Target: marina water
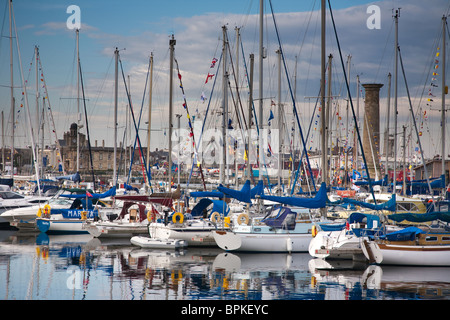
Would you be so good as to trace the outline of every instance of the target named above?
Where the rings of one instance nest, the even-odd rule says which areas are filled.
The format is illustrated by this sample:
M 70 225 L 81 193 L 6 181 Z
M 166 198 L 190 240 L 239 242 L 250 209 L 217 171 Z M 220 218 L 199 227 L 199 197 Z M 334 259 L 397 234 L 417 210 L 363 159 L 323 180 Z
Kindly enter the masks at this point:
M 307 253 L 285 254 L 262 254 L 229 253 L 217 248 L 189 248 L 183 251 L 145 250 L 130 244 L 129 239 L 102 241 L 89 235 L 68 235 L 22 234 L 18 231 L 0 230 L 0 300 L 7 300 L 225 300 L 230 301 L 257 300 L 448 300 L 450 296 L 450 268 L 403 267 L 397 266 L 377 266 L 349 261 L 335 261 L 330 268 L 320 269 L 322 260 L 314 259 Z

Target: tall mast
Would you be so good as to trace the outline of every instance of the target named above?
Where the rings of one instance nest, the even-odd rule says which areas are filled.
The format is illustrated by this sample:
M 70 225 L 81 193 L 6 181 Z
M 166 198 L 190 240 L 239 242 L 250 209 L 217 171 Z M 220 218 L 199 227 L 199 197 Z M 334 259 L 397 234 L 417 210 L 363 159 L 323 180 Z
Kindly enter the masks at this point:
M 39 108 L 39 84 L 38 63 L 38 48 L 39 47 L 35 46 L 35 78 L 36 102 L 36 128 L 37 132 L 36 136 L 37 140 L 36 140 L 38 143 L 39 139 L 39 126 L 40 128 L 39 121 L 39 113 L 40 115 Z M 37 143 L 36 146 L 36 152 L 38 156 L 36 160 L 37 162 L 37 166 L 39 167 L 40 160 L 39 153 L 39 144 Z M 43 150 L 42 148 L 42 152 L 43 154 Z M 43 135 L 43 130 L 42 133 Z
M 325 0 L 321 0 L 321 80 L 320 84 L 321 88 L 320 90 L 321 120 L 321 126 L 322 134 L 321 136 L 322 154 L 321 160 L 322 164 L 322 182 L 326 183 L 327 177 L 326 173 L 327 171 L 327 162 L 326 129 L 326 123 L 325 100 L 325 75 L 326 71 L 325 62 L 325 48 L 326 44 L 325 31 Z
M 223 50 L 222 48 L 223 54 L 223 82 L 222 80 L 223 88 L 223 94 L 222 107 L 223 111 L 222 124 L 222 159 L 220 163 L 220 183 L 225 183 L 225 177 L 227 177 L 226 182 L 228 184 L 228 174 L 227 151 L 227 134 L 226 134 L 228 122 L 228 112 L 227 89 L 228 76 L 227 71 L 227 56 L 226 52 L 227 48 L 227 30 L 226 26 L 223 26 Z
M 283 113 L 281 99 L 281 59 L 282 61 L 281 53 L 281 48 L 276 51 L 278 55 L 278 187 L 280 197 L 282 192 L 282 169 L 283 169 L 282 165 L 283 161 L 282 156 L 282 125 Z
M 14 87 L 13 78 L 13 48 L 12 25 L 12 0 L 9 0 L 9 23 L 10 21 L 9 27 L 10 49 L 10 85 L 11 111 L 11 154 L 10 158 L 11 178 L 14 174 L 14 146 L 15 124 L 15 105 L 14 92 L 13 85 Z
M 76 40 L 77 62 L 77 133 L 76 131 L 77 137 L 77 172 L 79 172 L 80 168 L 80 139 L 79 135 L 80 125 L 81 114 L 80 113 L 80 68 L 79 47 L 79 29 L 76 29 Z
M 442 174 L 445 180 L 446 169 L 445 162 L 445 139 L 446 123 L 445 112 L 446 114 L 445 105 L 445 101 L 446 87 L 445 83 L 446 79 L 445 80 L 446 73 L 445 75 L 446 63 L 446 17 L 445 14 L 442 18 L 443 35 L 442 36 L 442 91 L 442 95 L 441 130 L 442 152 Z
M 239 91 L 239 60 L 240 40 L 240 29 L 241 28 L 237 27 L 235 28 L 236 34 L 236 49 L 235 62 L 236 60 L 235 67 L 236 89 L 237 94 Z M 238 175 L 238 164 L 237 153 L 237 149 L 235 149 L 235 155 L 234 159 L 235 167 L 235 184 L 237 190 L 239 182 Z
M 398 103 L 397 105 L 398 98 L 398 19 L 400 15 L 400 9 L 396 9 L 394 17 L 395 25 L 395 54 L 394 87 L 394 166 L 393 170 L 394 174 L 393 179 L 393 193 L 397 192 L 396 191 L 396 179 L 397 171 L 396 173 L 397 161 L 397 128 L 398 110 L 397 111 Z
M 114 145 L 113 166 L 113 186 L 117 186 L 117 129 L 118 101 L 118 64 L 119 52 L 117 46 L 114 52 L 115 60 L 115 72 L 114 103 Z M 125 149 L 126 151 L 126 146 Z
M 264 0 L 260 0 L 260 16 L 259 45 L 259 122 L 258 120 L 259 128 L 259 180 L 262 180 L 263 155 L 264 154 L 262 141 L 263 117 L 263 60 L 264 56 L 263 43 L 263 27 L 264 5 Z
M 168 182 L 168 186 L 169 190 L 167 191 L 171 191 L 172 173 L 172 124 L 173 102 L 173 72 L 174 52 L 174 48 L 176 44 L 176 40 L 174 39 L 174 35 L 171 36 L 173 37 L 169 40 L 170 52 L 170 74 L 169 97 L 169 150 L 168 157 L 169 155 Z
M 148 118 L 147 139 L 147 162 L 148 170 L 151 170 L 149 163 L 150 161 L 150 153 L 151 133 L 151 119 L 152 101 L 152 97 L 153 77 L 153 53 L 151 53 L 150 60 L 150 73 L 149 94 L 149 105 Z M 147 183 L 150 185 L 150 182 Z

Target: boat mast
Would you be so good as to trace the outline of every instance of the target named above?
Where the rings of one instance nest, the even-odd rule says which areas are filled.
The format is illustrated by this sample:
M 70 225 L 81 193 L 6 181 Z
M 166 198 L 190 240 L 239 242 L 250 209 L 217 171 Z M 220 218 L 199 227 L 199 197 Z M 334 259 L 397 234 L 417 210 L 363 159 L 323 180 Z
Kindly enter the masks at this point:
M 278 192 L 281 197 L 282 193 L 282 187 L 281 189 L 282 183 L 282 161 L 283 163 L 282 154 L 282 125 L 283 113 L 281 101 L 281 58 L 282 60 L 281 53 L 281 48 L 276 51 L 278 58 Z
M 80 136 L 79 138 L 80 122 L 81 117 L 80 110 L 80 67 L 79 46 L 79 29 L 76 29 L 76 40 L 77 62 L 77 172 L 79 172 L 80 168 Z
M 38 74 L 38 46 L 35 46 L 35 87 L 36 93 L 35 91 L 36 98 L 35 96 L 36 102 L 36 127 L 37 133 L 36 137 L 37 139 L 37 143 L 39 140 L 39 126 L 40 128 L 39 121 L 39 86 L 38 79 L 39 81 Z M 37 162 L 37 166 L 39 167 L 40 160 L 39 153 L 39 144 L 38 142 L 36 145 L 36 152 L 38 156 L 36 160 Z M 40 181 L 36 182 L 39 183 L 39 182 Z M 43 148 L 42 151 L 43 153 Z
M 118 60 L 119 52 L 117 46 L 114 52 L 115 60 L 115 72 L 114 103 L 114 140 L 113 171 L 113 186 L 117 186 L 117 130 L 118 96 Z M 125 149 L 126 151 L 126 146 Z
M 228 112 L 227 89 L 227 82 L 228 77 L 227 70 L 227 61 L 226 57 L 227 57 L 226 51 L 227 43 L 227 33 L 226 35 L 227 30 L 226 26 L 222 26 L 223 34 L 223 47 L 222 51 L 223 61 L 223 78 L 222 82 L 223 88 L 222 113 L 223 111 L 222 122 L 222 158 L 220 164 L 220 177 L 219 182 L 224 183 L 227 176 L 226 183 L 228 183 L 228 178 L 227 155 L 227 134 L 226 134 L 228 122 Z
M 259 23 L 260 27 L 259 34 L 259 175 L 257 179 L 262 180 L 263 154 L 264 154 L 262 141 L 263 119 L 263 61 L 264 57 L 263 40 L 263 27 L 264 5 L 264 0 L 260 0 L 260 10 Z
M 321 180 L 323 184 L 327 182 L 327 156 L 326 133 L 326 123 L 325 100 L 325 72 L 326 74 L 325 57 L 326 42 L 325 33 L 325 21 L 326 15 L 325 0 L 321 0 L 321 75 L 320 90 L 321 120 L 321 125 L 322 133 L 321 137 L 322 153 L 321 159 L 322 171 L 322 176 Z M 320 209 L 321 214 L 322 218 L 326 218 L 327 213 L 326 211 L 326 207 Z
M 152 101 L 152 97 L 153 77 L 153 53 L 152 51 L 150 58 L 150 74 L 149 95 L 149 105 L 148 118 L 147 139 L 147 162 L 148 170 L 151 170 L 150 165 L 149 167 L 150 151 L 151 131 L 151 119 Z M 148 182 L 148 186 L 150 186 L 150 182 Z
M 442 99 L 441 126 L 442 156 L 442 175 L 444 175 L 444 184 L 445 182 L 446 167 L 445 162 L 445 132 L 446 128 L 445 123 L 446 122 L 445 115 L 446 112 L 445 107 L 445 95 L 447 90 L 448 90 L 445 84 L 446 78 L 445 80 L 446 73 L 445 75 L 446 63 L 446 18 L 445 14 L 442 18 L 442 26 L 443 30 L 442 41 L 442 64 L 443 68 L 442 75 Z
M 11 178 L 13 178 L 14 174 L 14 146 L 15 124 L 15 106 L 13 76 L 13 53 L 12 20 L 12 0 L 9 0 L 9 27 L 10 49 L 10 85 L 11 85 L 10 89 L 11 107 L 11 125 L 11 154 L 10 158 Z
M 172 140 L 171 142 L 172 136 L 172 124 L 173 102 L 173 72 L 174 52 L 174 48 L 176 44 L 176 41 L 173 34 L 169 41 L 170 51 L 170 73 L 169 96 L 169 135 L 168 133 L 169 139 L 169 151 L 168 155 L 169 159 L 168 178 L 168 191 L 171 192 L 172 172 Z
M 396 173 L 397 161 L 397 129 L 398 109 L 397 111 L 398 103 L 397 105 L 398 99 L 398 19 L 400 15 L 400 8 L 395 11 L 394 19 L 395 23 L 395 54 L 394 87 L 394 166 L 393 170 L 394 174 L 393 179 L 393 193 L 396 193 L 396 177 L 397 171 Z
M 322 175 L 321 181 L 326 183 L 327 177 L 327 165 L 326 126 L 325 98 L 325 75 L 326 71 L 325 62 L 325 48 L 326 44 L 325 31 L 325 0 L 321 0 L 321 76 L 320 89 L 321 121 L 321 127 L 322 133 L 321 138 L 322 154 L 321 159 L 322 171 Z

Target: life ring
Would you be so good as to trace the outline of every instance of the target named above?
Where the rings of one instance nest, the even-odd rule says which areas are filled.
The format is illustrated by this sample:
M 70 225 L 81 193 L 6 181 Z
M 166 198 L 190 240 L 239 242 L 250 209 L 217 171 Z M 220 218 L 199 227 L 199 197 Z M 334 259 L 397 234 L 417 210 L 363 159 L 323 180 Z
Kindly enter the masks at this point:
M 318 232 L 316 225 L 313 225 L 312 228 L 311 232 L 312 234 L 313 239 L 317 234 Z
M 182 213 L 181 212 L 177 212 L 173 215 L 172 220 L 172 222 L 175 223 L 181 223 L 179 224 L 183 223 L 184 219 L 184 217 Z
M 240 224 L 240 225 L 244 223 L 244 224 L 248 224 L 249 222 L 249 216 L 247 214 L 243 213 L 238 216 L 238 224 Z
M 221 221 L 221 217 L 219 212 L 215 211 L 217 212 L 213 212 L 210 217 L 211 221 L 215 223 L 217 223 Z
M 44 218 L 49 218 L 50 216 L 51 209 L 50 205 L 46 204 L 43 209 L 42 214 Z
M 81 213 L 81 220 L 86 220 L 87 218 L 87 211 L 81 211 L 80 215 Z
M 156 220 L 156 214 L 154 212 L 150 211 L 147 214 L 147 220 L 150 222 L 152 222 Z

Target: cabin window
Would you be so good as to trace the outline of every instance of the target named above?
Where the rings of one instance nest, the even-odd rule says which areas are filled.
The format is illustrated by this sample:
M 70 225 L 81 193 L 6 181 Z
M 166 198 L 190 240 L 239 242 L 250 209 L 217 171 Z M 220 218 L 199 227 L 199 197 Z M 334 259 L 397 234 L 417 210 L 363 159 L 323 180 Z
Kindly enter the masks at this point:
M 428 242 L 435 241 L 437 241 L 437 237 L 435 236 L 429 236 L 431 237 L 426 237 L 426 239 L 424 239 Z
M 450 237 L 446 236 L 443 236 L 442 239 L 442 241 L 450 241 Z

